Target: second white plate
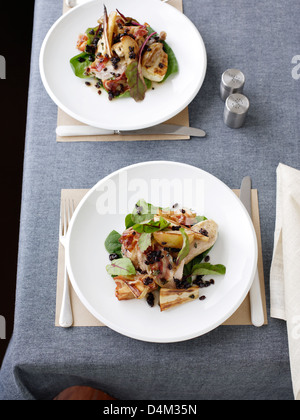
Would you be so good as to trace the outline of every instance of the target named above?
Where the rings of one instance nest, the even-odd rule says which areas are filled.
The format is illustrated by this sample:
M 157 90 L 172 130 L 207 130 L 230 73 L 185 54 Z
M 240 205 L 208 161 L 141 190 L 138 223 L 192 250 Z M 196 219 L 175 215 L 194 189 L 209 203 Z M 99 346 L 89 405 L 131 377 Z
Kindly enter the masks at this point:
M 73 9 L 60 18 L 49 31 L 42 45 L 40 56 L 40 71 L 42 80 L 47 91 L 54 102 L 64 111 L 77 120 L 95 127 L 116 130 L 131 130 L 140 129 L 156 125 L 169 119 L 184 109 L 194 98 L 201 87 L 205 77 L 207 65 L 206 49 L 201 36 L 195 26 L 187 17 L 172 6 L 157 0 L 128 0 L 124 3 L 120 0 L 105 0 L 108 12 L 118 9 L 127 16 L 133 17 L 142 23 L 146 22 L 158 32 L 163 31 L 167 32 L 167 42 L 173 50 L 179 63 L 179 72 L 153 90 L 147 91 L 145 101 L 137 103 L 131 98 L 124 98 L 117 100 L 109 101 L 106 93 L 99 97 L 97 90 L 85 85 L 85 80 L 78 78 L 74 75 L 69 62 L 71 58 L 80 52 L 75 48 L 79 33 L 84 33 L 86 29 L 97 25 L 97 21 L 102 14 L 103 8 L 103 1 L 94 0 Z

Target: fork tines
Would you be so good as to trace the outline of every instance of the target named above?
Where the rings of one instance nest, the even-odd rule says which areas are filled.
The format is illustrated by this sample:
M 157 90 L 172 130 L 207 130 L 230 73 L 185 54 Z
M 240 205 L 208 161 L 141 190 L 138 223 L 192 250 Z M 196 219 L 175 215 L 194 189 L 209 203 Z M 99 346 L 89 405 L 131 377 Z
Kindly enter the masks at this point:
M 61 203 L 61 233 L 63 236 L 66 235 L 69 225 L 71 219 L 75 209 L 75 204 L 73 199 L 63 199 Z

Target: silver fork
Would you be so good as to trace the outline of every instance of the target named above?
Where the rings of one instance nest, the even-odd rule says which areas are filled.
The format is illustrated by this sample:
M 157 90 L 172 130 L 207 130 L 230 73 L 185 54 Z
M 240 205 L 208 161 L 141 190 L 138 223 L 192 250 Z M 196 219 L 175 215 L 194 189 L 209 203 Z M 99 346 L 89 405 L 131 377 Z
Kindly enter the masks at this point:
M 68 328 L 73 325 L 73 317 L 70 297 L 69 280 L 66 264 L 65 263 L 64 270 L 64 285 L 62 302 L 60 314 L 59 323 L 61 327 Z M 74 200 L 63 200 L 61 205 L 60 226 L 60 230 L 59 237 L 60 241 L 64 248 L 65 248 L 66 235 L 67 233 L 71 218 L 74 212 Z
M 66 0 L 66 5 L 71 8 L 72 8 L 76 6 L 84 3 L 88 1 L 89 0 Z M 170 0 L 160 0 L 163 2 L 167 3 Z

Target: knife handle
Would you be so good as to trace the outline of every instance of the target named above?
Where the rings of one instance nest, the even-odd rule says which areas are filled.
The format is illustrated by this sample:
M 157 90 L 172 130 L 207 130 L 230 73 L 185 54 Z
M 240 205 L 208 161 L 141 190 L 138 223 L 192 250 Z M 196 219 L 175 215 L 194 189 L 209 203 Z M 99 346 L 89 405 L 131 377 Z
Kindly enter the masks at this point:
M 262 303 L 262 301 L 260 283 L 259 279 L 258 270 L 256 270 L 255 276 L 250 291 L 251 316 L 252 324 L 257 327 L 259 327 L 263 326 L 264 322 L 264 313 Z
M 109 135 L 114 134 L 114 130 L 108 130 L 94 127 L 85 125 L 77 125 L 73 126 L 69 125 L 67 126 L 58 126 L 56 130 L 56 134 L 61 137 L 91 136 L 100 135 Z

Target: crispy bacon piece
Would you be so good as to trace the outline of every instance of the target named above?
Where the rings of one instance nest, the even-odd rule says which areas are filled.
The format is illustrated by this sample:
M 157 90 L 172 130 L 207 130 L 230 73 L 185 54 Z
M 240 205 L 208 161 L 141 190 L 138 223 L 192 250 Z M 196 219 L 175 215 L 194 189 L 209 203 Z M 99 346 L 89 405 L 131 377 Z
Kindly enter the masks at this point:
M 77 49 L 83 52 L 83 50 L 84 52 L 87 45 L 88 37 L 86 34 L 80 34 L 77 42 Z
M 103 80 L 103 85 L 106 90 L 116 96 L 124 92 L 129 89 L 126 76 L 124 72 L 123 74 L 118 77 L 114 79 L 107 80 Z
M 123 251 L 125 251 L 132 252 L 136 246 L 140 237 L 140 234 L 135 231 L 131 228 L 125 230 L 121 236 L 121 237 L 119 240 L 119 242 L 123 245 L 122 250 Z M 125 252 L 122 253 L 125 254 Z

